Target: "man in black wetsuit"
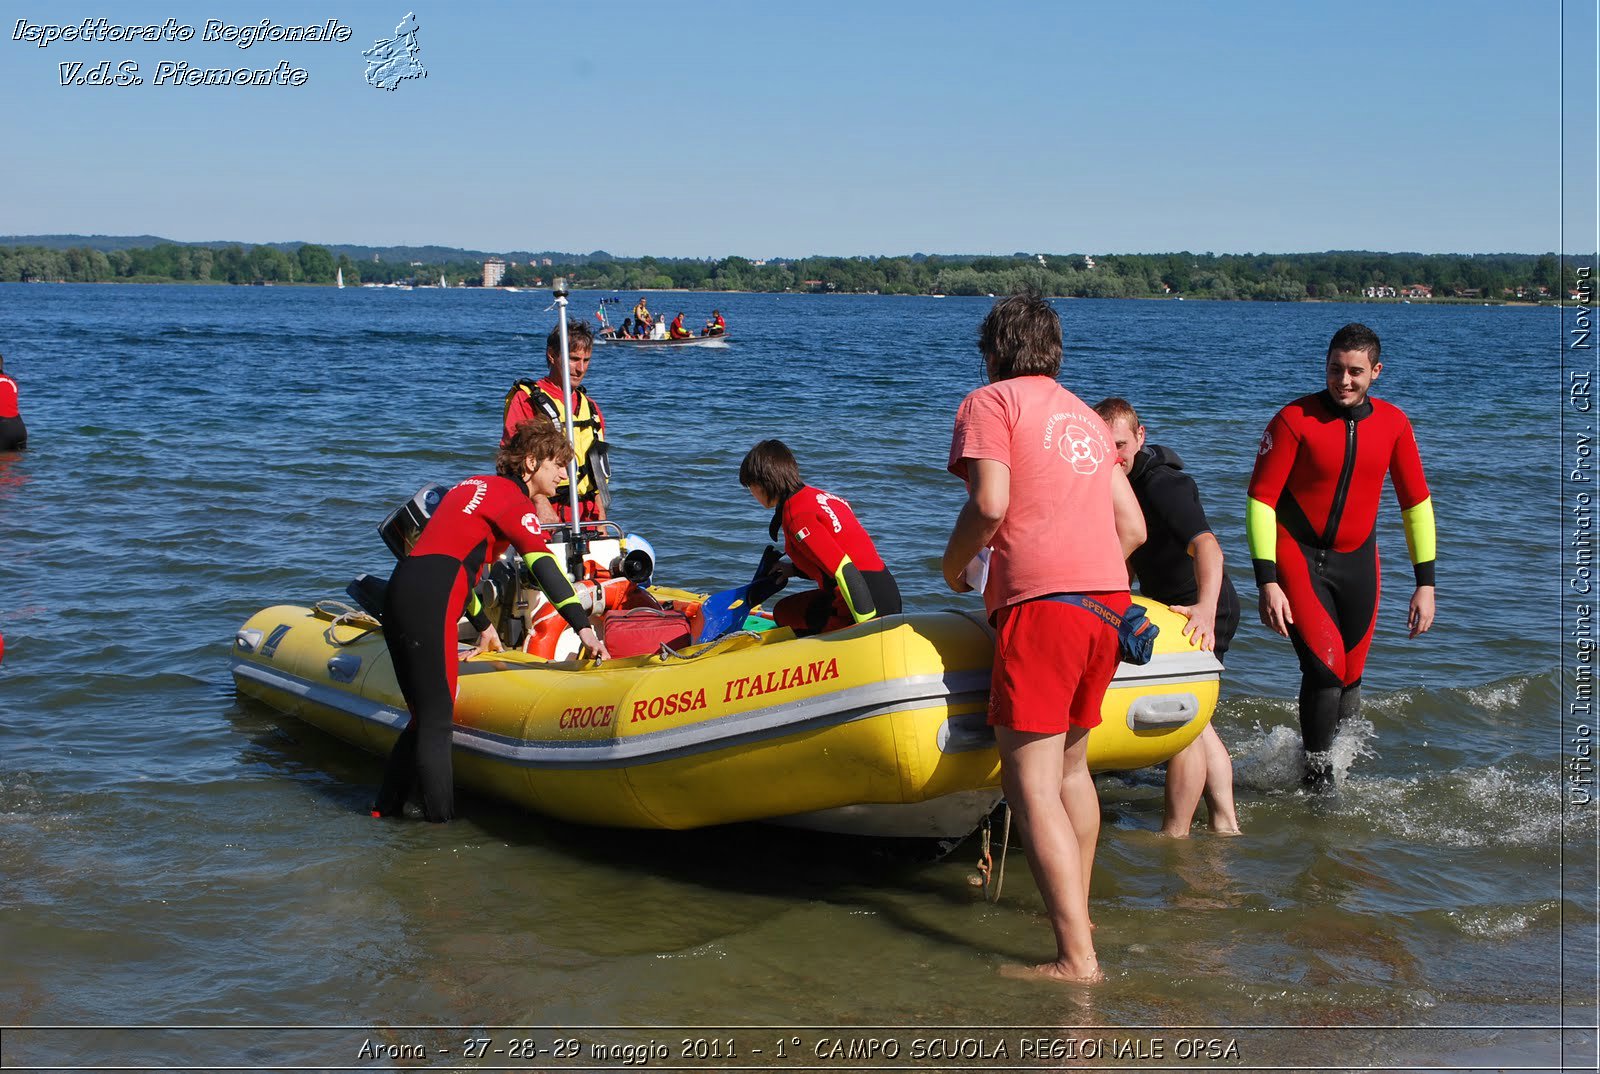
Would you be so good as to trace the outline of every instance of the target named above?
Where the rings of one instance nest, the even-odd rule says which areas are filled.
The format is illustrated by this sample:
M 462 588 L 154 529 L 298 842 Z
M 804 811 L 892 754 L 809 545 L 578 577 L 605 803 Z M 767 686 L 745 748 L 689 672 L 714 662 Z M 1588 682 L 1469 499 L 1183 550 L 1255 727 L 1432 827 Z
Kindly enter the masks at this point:
M 1140 593 L 1167 604 L 1187 619 L 1183 634 L 1223 660 L 1238 625 L 1241 611 L 1238 596 L 1225 570 L 1222 550 L 1202 507 L 1194 480 L 1182 470 L 1182 463 L 1174 450 L 1146 443 L 1146 431 L 1133 407 L 1124 399 L 1112 396 L 1093 407 L 1110 428 L 1119 464 L 1125 468 L 1146 521 L 1147 539 L 1128 559 L 1131 574 L 1139 580 Z M 1199 798 L 1206 797 L 1213 830 L 1222 834 L 1239 834 L 1233 798 L 1231 757 L 1210 721 L 1201 735 L 1168 763 L 1163 834 L 1187 839 Z

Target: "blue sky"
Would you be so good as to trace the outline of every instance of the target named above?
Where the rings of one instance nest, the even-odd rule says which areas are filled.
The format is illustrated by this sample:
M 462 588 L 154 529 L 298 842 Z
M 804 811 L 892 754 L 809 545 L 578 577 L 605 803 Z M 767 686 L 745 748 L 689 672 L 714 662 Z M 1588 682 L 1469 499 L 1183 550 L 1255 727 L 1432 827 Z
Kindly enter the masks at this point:
M 851 4 L 369 2 L 84 4 L 1 1 L 0 73 L 8 193 L 0 207 L 0 233 L 156 234 L 180 240 L 308 241 L 695 256 L 836 254 L 1373 250 L 1439 252 L 1542 252 L 1595 250 L 1595 2 L 1484 3 L 956 3 L 861 0 Z M 101 15 L 117 22 L 319 23 L 336 17 L 355 32 L 348 44 L 55 43 L 45 48 L 12 39 L 16 23 L 74 23 Z M 413 10 L 426 77 L 385 92 L 365 85 L 362 52 Z M 205 67 L 305 67 L 303 87 L 153 86 L 150 78 L 161 59 Z M 58 63 L 137 62 L 144 86 L 60 86 Z

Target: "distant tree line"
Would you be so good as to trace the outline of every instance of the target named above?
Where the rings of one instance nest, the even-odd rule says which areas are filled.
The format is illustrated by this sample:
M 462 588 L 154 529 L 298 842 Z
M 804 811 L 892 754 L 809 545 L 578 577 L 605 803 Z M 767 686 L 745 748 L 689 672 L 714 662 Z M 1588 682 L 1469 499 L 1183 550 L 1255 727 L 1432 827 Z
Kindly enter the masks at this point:
M 543 287 L 561 275 L 576 289 L 680 289 L 724 291 L 982 295 L 1033 289 L 1052 296 L 1130 298 L 1172 296 L 1249 300 L 1360 299 L 1368 289 L 1426 287 L 1438 298 L 1560 298 L 1577 285 L 1571 262 L 1564 275 L 1554 254 L 1435 255 L 1338 251 L 1324 253 L 1240 255 L 1221 254 L 1076 255 L 817 257 L 759 262 L 741 257 L 719 259 L 614 258 L 598 253 L 568 264 L 507 266 L 503 286 Z M 105 251 L 93 248 L 0 247 L 0 281 L 277 283 L 331 284 L 341 268 L 347 285 L 410 281 L 479 284 L 483 263 L 469 259 L 423 263 L 354 259 L 311 243 L 292 250 L 263 245 L 219 247 L 164 243 L 148 247 Z
M 671 288 L 730 291 L 982 295 L 1033 289 L 1054 297 L 1141 298 L 1180 295 L 1199 298 L 1292 301 L 1311 299 L 1361 299 L 1368 288 L 1427 287 L 1438 297 L 1528 298 L 1561 297 L 1577 283 L 1571 265 L 1564 276 L 1553 254 L 1434 255 L 1349 252 L 1268 255 L 1179 254 L 1083 256 L 1073 255 L 825 257 L 757 262 L 740 257 L 709 260 L 638 258 L 548 266 L 510 265 L 501 283 L 512 286 L 546 286 L 555 276 L 565 276 L 573 288 L 630 290 Z
M 309 283 L 334 283 L 336 272 L 342 266 L 347 283 L 357 282 L 360 272 L 348 257 L 335 258 L 324 246 L 303 245 L 294 253 L 259 245 L 247 251 L 241 245 L 214 249 L 203 246 L 164 244 L 151 247 L 105 251 L 80 246 L 61 250 L 25 246 L 0 248 L 0 282 L 18 282 L 60 280 L 70 282 L 198 282 L 248 284 L 258 282 Z

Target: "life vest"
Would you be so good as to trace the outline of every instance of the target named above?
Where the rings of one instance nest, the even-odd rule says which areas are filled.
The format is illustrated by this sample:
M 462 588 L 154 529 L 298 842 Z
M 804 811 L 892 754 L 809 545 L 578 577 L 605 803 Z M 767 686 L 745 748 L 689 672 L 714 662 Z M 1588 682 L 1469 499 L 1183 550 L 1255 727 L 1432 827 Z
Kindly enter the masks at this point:
M 578 407 L 573 416 L 573 446 L 577 464 L 579 501 L 591 501 L 597 498 L 597 488 L 589 456 L 592 445 L 598 440 L 604 440 L 603 427 L 599 410 L 581 387 L 574 387 L 573 392 L 578 401 Z M 565 411 L 560 400 L 550 394 L 536 381 L 521 378 L 508 392 L 504 401 L 504 413 L 508 413 L 511 404 L 519 392 L 527 396 L 532 407 L 549 418 L 558 428 L 565 432 Z M 564 478 L 558 488 L 557 501 L 565 502 L 566 482 Z

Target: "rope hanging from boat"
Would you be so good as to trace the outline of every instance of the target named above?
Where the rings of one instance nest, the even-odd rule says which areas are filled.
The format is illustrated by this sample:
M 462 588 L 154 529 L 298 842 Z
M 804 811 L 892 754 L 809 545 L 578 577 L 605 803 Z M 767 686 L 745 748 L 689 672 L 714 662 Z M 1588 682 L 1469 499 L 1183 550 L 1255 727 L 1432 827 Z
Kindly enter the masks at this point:
M 981 829 L 980 854 L 976 867 L 980 875 L 985 902 L 998 903 L 1003 885 L 1005 862 L 1009 849 L 1012 815 L 1010 804 L 1005 803 L 1000 856 L 997 870 L 991 848 L 992 838 L 992 825 L 990 817 L 985 817 Z M 993 889 L 991 894 L 991 876 L 993 880 Z
M 324 638 L 330 645 L 341 648 L 353 644 L 367 635 L 381 631 L 381 624 L 367 612 L 350 606 L 336 600 L 324 599 L 313 604 L 313 613 L 331 620 L 324 632 Z M 358 628 L 359 632 L 346 640 L 340 640 L 336 632 L 340 626 Z
M 1005 864 L 1009 849 L 1012 820 L 1012 810 L 1009 803 L 1005 803 L 1001 852 L 995 887 L 994 901 L 998 903 L 1003 885 Z

